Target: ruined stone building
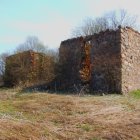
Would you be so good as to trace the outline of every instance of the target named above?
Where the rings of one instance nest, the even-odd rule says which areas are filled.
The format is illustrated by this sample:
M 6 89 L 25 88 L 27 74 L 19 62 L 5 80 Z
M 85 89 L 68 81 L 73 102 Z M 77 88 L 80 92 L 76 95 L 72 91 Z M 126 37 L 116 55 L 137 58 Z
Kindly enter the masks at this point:
M 61 65 L 64 67 L 62 71 L 65 75 L 62 79 L 62 87 L 66 89 L 69 88 L 77 88 L 81 84 L 89 84 L 90 91 L 99 92 L 124 93 L 127 93 L 134 90 L 140 89 L 140 33 L 136 31 L 129 27 L 124 28 L 120 27 L 116 30 L 107 30 L 90 36 L 82 37 L 75 38 L 66 40 L 61 43 L 59 51 Z
M 42 53 L 38 53 L 31 50 L 27 51 L 26 51 L 12 55 L 8 57 L 7 56 L 6 63 L 5 72 L 5 76 L 4 81 L 5 79 L 5 85 L 10 86 L 14 86 L 22 84 L 22 85 L 26 84 L 30 85 L 35 84 L 40 84 L 45 82 L 49 82 L 49 81 L 53 76 L 53 71 L 52 67 L 53 63 L 54 62 L 52 57 L 50 56 L 46 56 L 46 55 Z

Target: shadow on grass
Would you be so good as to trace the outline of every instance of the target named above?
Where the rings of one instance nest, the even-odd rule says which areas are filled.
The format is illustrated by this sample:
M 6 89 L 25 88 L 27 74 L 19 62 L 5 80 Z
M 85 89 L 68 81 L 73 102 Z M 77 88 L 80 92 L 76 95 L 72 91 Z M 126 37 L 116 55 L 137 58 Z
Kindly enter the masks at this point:
M 56 91 L 56 89 L 49 86 L 46 85 L 48 84 L 42 84 L 44 85 L 40 85 L 32 86 L 24 88 L 19 92 L 18 91 L 18 95 L 21 94 L 19 95 L 23 94 L 27 94 L 40 93 L 44 94 L 45 93 L 53 94 L 66 95 L 71 95 L 84 97 L 85 96 L 90 96 L 95 95 L 93 96 L 98 96 L 113 95 L 111 94 L 116 95 L 114 94 L 118 95 L 118 93 L 109 93 L 97 92 L 83 91 L 81 90 L 77 91 L 72 89 L 62 90 L 58 89 L 60 90 L 57 89 Z

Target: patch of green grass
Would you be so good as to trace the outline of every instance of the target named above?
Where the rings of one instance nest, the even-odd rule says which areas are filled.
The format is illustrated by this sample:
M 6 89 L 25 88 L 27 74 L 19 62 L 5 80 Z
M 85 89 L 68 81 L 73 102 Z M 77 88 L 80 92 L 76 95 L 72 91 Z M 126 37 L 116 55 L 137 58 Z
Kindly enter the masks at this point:
M 52 120 L 52 121 L 55 126 L 59 126 L 57 125 L 62 124 L 57 120 Z
M 89 132 L 91 130 L 91 126 L 88 124 L 82 124 L 81 127 L 84 131 Z
M 11 101 L 1 101 L 0 104 L 0 119 L 1 117 L 8 118 L 6 117 L 10 118 L 19 119 L 23 119 L 23 117 L 22 112 L 18 112 L 17 110 L 13 105 Z
M 81 115 L 84 114 L 88 113 L 88 111 L 84 110 L 79 110 L 77 113 Z
M 95 138 L 90 139 L 93 140 L 101 140 L 103 139 L 97 138 L 93 137 Z
M 0 101 L 0 117 L 8 117 L 16 119 L 24 119 L 25 118 L 24 115 L 21 111 L 17 111 L 19 110 L 14 106 L 12 101 L 8 100 L 6 101 Z
M 0 113 L 9 113 L 10 114 L 14 112 L 15 110 L 16 112 L 16 108 L 12 105 L 11 101 L 1 101 L 0 104 Z
M 140 99 L 140 90 L 138 90 L 131 92 L 130 95 L 137 99 Z
M 49 136 L 50 134 L 50 133 L 47 128 L 44 130 L 44 136 Z

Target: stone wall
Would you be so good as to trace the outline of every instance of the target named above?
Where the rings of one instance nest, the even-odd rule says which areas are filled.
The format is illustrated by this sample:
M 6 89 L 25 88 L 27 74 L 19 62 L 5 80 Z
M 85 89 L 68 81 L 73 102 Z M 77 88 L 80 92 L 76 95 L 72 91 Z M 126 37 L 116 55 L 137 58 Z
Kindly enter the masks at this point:
M 29 73 L 31 73 L 31 59 L 30 52 L 28 51 L 24 53 L 20 53 L 12 55 L 6 58 L 5 74 L 4 79 L 6 87 L 7 86 L 14 86 L 18 84 L 22 81 L 24 81 L 30 78 Z
M 121 92 L 121 56 L 120 51 L 121 53 L 120 38 L 120 31 L 119 29 L 116 31 L 110 31 L 108 30 L 104 32 L 102 32 L 93 36 L 91 40 L 92 49 L 91 50 L 91 62 L 92 66 L 91 81 L 91 85 L 90 83 L 91 89 L 95 92 L 107 92 L 116 93 Z
M 67 65 L 65 66 L 61 66 L 65 68 L 64 75 L 62 82 L 64 87 L 67 89 L 71 86 L 76 85 L 78 88 L 78 84 L 85 84 L 85 80 L 89 85 L 91 91 L 98 92 L 120 92 L 121 90 L 121 61 L 120 56 L 121 58 L 120 50 L 121 52 L 120 45 L 120 32 L 119 30 L 115 31 L 111 31 L 107 30 L 107 31 L 96 34 L 95 35 L 78 38 L 67 40 L 61 43 L 59 54 L 60 54 L 60 61 L 61 63 Z M 87 47 L 91 47 L 88 50 Z M 82 76 L 84 75 L 87 76 L 87 77 Z
M 26 86 L 35 85 L 37 84 L 48 83 L 53 80 L 55 76 L 54 73 L 54 62 L 53 57 L 49 56 L 46 55 L 42 53 L 38 53 L 33 51 L 26 51 L 19 53 L 9 56 L 6 60 L 5 74 L 4 78 L 6 87 L 7 86 L 15 86 L 19 85 Z
M 125 93 L 135 90 L 140 89 L 140 33 L 139 33 L 131 28 L 127 27 L 121 29 L 121 45 L 122 63 L 122 92 Z
M 86 84 L 88 78 L 88 83 L 90 87 L 90 90 L 96 92 L 127 93 L 134 90 L 140 89 L 140 33 L 139 33 L 131 28 L 127 27 L 124 28 L 120 27 L 116 30 L 107 30 L 103 32 L 89 36 L 78 38 L 67 40 L 63 42 L 60 47 L 60 61 L 68 65 L 65 68 L 65 73 L 67 73 L 67 79 L 64 78 L 62 81 L 64 80 L 63 84 L 67 89 L 71 85 L 80 83 L 84 84 L 83 79 L 86 79 Z M 91 47 L 88 50 L 87 47 Z M 84 64 L 88 62 L 89 64 Z M 83 77 L 86 75 L 88 77 Z M 84 72 L 84 76 L 83 75 Z
M 80 77 L 79 73 L 81 62 L 81 55 L 83 43 L 83 38 L 81 37 L 78 38 L 70 39 L 62 42 L 60 46 L 59 52 L 60 62 L 60 74 L 61 74 L 59 78 L 58 78 L 60 82 L 60 89 L 66 90 L 71 89 L 77 89 L 79 84 L 80 84 Z

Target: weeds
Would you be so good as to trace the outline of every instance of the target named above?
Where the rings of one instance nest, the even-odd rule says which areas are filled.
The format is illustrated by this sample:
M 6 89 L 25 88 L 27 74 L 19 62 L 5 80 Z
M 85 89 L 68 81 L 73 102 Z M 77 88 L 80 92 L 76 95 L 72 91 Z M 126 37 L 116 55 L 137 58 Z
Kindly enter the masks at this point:
M 53 140 L 67 140 L 65 139 L 74 140 L 78 139 L 85 140 L 101 140 L 106 137 L 110 137 L 113 132 L 121 132 L 121 136 L 127 136 L 123 139 L 126 140 L 130 138 L 128 137 L 134 138 L 139 137 L 140 126 L 139 128 L 140 103 L 137 97 L 133 98 L 132 96 L 128 97 L 118 95 L 98 96 L 87 96 L 83 97 L 73 96 L 68 95 L 68 96 L 52 94 L 46 94 L 39 93 L 29 94 L 19 94 L 13 90 L 6 90 L 8 89 L 0 91 L 0 140 L 9 139 L 23 140 L 26 139 L 34 139 L 38 140 L 42 139 Z M 136 93 L 136 96 L 139 96 L 139 93 Z M 129 109 L 125 109 L 125 107 Z
M 88 124 L 82 124 L 80 127 L 85 131 L 89 132 L 91 130 L 91 126 Z

